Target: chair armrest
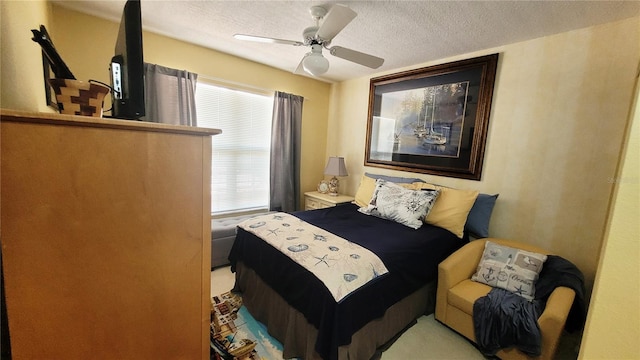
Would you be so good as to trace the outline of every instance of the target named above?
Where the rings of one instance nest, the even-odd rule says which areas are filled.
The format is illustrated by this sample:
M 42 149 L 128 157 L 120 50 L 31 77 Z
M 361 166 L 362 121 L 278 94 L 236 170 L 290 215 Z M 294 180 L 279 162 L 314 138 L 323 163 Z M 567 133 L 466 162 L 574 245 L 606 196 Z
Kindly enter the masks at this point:
M 448 290 L 464 280 L 470 279 L 476 269 L 482 255 L 486 241 L 480 240 L 475 240 L 463 246 L 439 264 L 438 269 L 438 278 L 436 302 L 436 307 L 435 318 L 446 324 L 446 316 L 447 296 Z
M 449 289 L 464 280 L 469 280 L 476 270 L 484 249 L 485 241 L 474 241 L 462 247 L 440 263 L 438 267 L 438 282 L 439 286 L 442 285 Z
M 557 287 L 549 296 L 545 309 L 539 318 L 538 321 L 542 336 L 542 353 L 540 359 L 553 359 L 571 307 L 575 297 L 575 291 L 566 287 Z

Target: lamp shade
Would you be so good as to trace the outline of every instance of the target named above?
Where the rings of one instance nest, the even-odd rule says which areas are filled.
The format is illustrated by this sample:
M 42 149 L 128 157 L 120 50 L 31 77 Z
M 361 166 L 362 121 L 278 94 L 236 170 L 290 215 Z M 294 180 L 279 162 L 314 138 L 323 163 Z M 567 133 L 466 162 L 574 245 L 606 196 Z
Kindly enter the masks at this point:
M 348 174 L 343 157 L 330 157 L 324 171 L 324 175 L 339 176 L 348 176 Z

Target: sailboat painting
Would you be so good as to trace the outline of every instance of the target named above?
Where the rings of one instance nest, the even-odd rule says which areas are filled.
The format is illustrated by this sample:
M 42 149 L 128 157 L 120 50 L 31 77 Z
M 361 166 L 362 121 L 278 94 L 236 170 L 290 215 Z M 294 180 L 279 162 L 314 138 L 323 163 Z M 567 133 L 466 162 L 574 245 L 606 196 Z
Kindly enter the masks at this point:
M 365 165 L 400 171 L 406 171 L 476 180 L 480 180 L 488 131 L 490 113 L 497 68 L 498 53 L 384 75 L 370 79 L 369 98 L 365 152 Z
M 442 157 L 459 157 L 469 94 L 469 82 L 465 81 L 394 92 L 387 92 L 381 101 L 380 116 L 373 116 L 373 127 L 375 131 L 372 137 L 371 146 L 375 157 L 381 159 L 391 159 L 394 153 L 437 156 Z

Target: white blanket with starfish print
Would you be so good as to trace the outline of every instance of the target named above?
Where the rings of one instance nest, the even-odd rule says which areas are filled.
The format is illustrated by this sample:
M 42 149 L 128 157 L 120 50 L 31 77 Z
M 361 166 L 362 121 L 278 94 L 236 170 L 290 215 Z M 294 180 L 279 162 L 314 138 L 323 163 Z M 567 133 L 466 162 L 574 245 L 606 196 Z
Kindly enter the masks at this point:
M 363 247 L 306 222 L 292 215 L 285 213 L 275 213 L 252 218 L 243 222 L 237 226 L 256 235 L 286 255 L 311 272 L 324 283 L 338 303 L 352 292 L 373 279 L 388 272 L 384 264 L 374 253 Z

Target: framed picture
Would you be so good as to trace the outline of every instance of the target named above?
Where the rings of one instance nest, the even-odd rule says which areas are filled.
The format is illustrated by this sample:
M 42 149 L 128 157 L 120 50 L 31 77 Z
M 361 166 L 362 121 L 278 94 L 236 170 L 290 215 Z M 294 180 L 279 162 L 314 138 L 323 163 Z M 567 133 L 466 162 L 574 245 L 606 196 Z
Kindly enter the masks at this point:
M 317 187 L 317 190 L 319 193 L 326 194 L 328 193 L 330 189 L 329 182 L 325 180 L 321 180 Z
M 480 180 L 498 58 L 498 53 L 486 56 L 402 72 L 371 79 L 365 155 L 365 165 L 398 170 L 469 179 Z

